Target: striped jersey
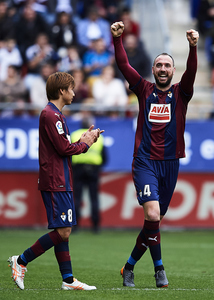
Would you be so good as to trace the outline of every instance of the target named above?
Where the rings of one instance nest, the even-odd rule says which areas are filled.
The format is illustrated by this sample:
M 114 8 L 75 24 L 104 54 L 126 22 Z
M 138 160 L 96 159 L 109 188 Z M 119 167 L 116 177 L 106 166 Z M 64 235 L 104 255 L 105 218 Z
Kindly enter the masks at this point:
M 186 95 L 181 89 L 179 84 L 172 85 L 168 91 L 163 92 L 157 89 L 154 83 L 153 84 L 143 79 L 141 79 L 139 83 L 134 87 L 132 89 L 138 97 L 139 101 L 139 112 L 135 140 L 134 157 L 140 157 L 157 160 L 164 160 L 180 158 L 185 156 L 184 135 L 186 114 L 188 101 L 189 101 L 192 95 Z
M 188 103 L 192 97 L 193 93 L 193 88 L 197 67 L 197 56 L 196 47 L 190 47 L 186 70 L 185 71 L 179 83 L 172 85 L 168 91 L 162 91 L 157 89 L 156 84 L 143 79 L 137 71 L 131 67 L 122 43 L 122 37 L 113 38 L 114 44 L 116 61 L 119 68 L 128 82 L 132 91 L 137 95 L 139 106 L 139 112 L 137 122 L 137 126 L 135 138 L 134 153 L 134 157 L 139 157 L 157 160 L 167 160 L 185 157 L 185 149 L 184 136 L 186 116 Z
M 49 102 L 46 107 L 42 111 L 40 116 L 39 125 L 39 172 L 38 189 L 45 191 L 72 191 L 73 189 L 72 171 L 71 156 L 75 154 L 79 154 L 88 151 L 88 144 L 76 142 L 71 144 L 70 139 L 70 135 L 66 120 L 64 116 L 53 103 Z

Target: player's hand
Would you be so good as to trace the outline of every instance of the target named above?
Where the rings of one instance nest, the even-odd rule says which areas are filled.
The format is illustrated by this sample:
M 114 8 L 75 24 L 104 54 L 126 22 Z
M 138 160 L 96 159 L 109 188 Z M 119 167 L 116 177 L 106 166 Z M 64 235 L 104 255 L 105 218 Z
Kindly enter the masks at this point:
M 98 127 L 97 129 L 93 130 L 96 136 L 94 140 L 96 142 L 100 135 L 100 134 L 104 132 L 104 130 L 100 130 Z
M 100 130 L 99 128 L 95 129 L 93 129 L 94 127 L 94 125 L 93 125 L 87 130 L 94 133 L 94 142 L 96 142 L 100 135 L 100 134 L 104 132 L 104 130 Z
M 186 33 L 187 39 L 189 42 L 190 46 L 194 46 L 192 47 L 196 46 L 199 38 L 199 34 L 198 31 L 191 29 L 189 31 L 188 29 Z
M 80 142 L 85 142 L 90 148 L 92 144 L 96 142 L 102 132 L 104 132 L 104 130 L 100 130 L 98 127 L 98 129 L 94 129 L 94 125 L 91 125 L 89 129 L 85 132 L 82 135 L 80 139 Z
M 118 21 L 120 22 L 114 22 L 111 26 L 111 32 L 113 37 L 117 37 L 121 36 L 124 30 L 124 25 L 122 21 Z

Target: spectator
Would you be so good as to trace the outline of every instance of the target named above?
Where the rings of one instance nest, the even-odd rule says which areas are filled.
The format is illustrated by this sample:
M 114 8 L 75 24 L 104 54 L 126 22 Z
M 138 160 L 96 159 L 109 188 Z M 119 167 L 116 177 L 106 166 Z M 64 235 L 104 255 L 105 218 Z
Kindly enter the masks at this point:
M 200 4 L 199 2 L 198 7 L 197 19 L 198 25 L 197 23 L 199 33 L 203 36 L 206 36 L 209 30 L 213 27 L 214 23 L 214 1 L 206 0 L 200 0 Z
M 113 64 L 114 60 L 113 54 L 109 51 L 108 51 L 102 38 L 96 40 L 94 40 L 92 44 L 94 48 L 87 51 L 86 51 L 83 57 L 83 64 L 84 70 L 86 74 L 88 77 L 88 81 L 90 85 L 92 85 L 95 78 L 101 74 L 102 72 L 103 67 L 104 67 L 110 64 Z
M 82 67 L 82 61 L 79 55 L 78 49 L 76 46 L 70 45 L 72 46 L 68 46 L 67 50 L 66 48 L 66 53 L 59 63 L 58 66 L 59 71 L 63 71 L 61 72 L 67 71 L 65 72 L 69 71 L 69 72 L 74 70 L 79 69 Z M 58 52 L 58 53 L 60 57 L 60 52 Z
M 31 5 L 26 4 L 24 7 L 22 14 L 20 18 L 15 25 L 16 31 L 16 35 L 18 46 L 21 52 L 23 58 L 25 63 L 25 58 L 26 50 L 35 43 L 35 37 L 36 37 L 41 33 L 45 33 L 49 36 L 50 36 L 50 32 L 49 28 L 42 18 L 43 17 L 39 16 L 33 9 Z
M 125 38 L 127 34 L 131 34 L 135 35 L 139 40 L 140 34 L 140 27 L 139 23 L 138 23 L 132 19 L 131 12 L 130 8 L 124 7 L 121 12 L 120 15 L 120 20 L 124 23 L 125 27 L 125 29 L 123 33 L 122 38 Z
M 16 40 L 11 38 L 10 38 L 1 44 L 3 44 L 3 46 L 4 47 L 0 48 L 0 80 L 4 81 L 7 77 L 8 71 L 7 73 L 8 66 L 12 64 L 18 67 L 21 67 L 23 62 L 20 51 L 16 45 Z
M 99 12 L 100 15 L 111 23 L 115 21 L 119 18 L 119 12 L 120 2 L 123 2 L 119 0 L 104 0 L 102 1 L 103 5 L 102 11 Z
M 102 70 L 102 74 L 99 79 L 96 80 L 93 85 L 92 90 L 92 96 L 94 97 L 96 106 L 97 105 L 99 105 L 105 108 L 110 108 L 115 106 L 120 107 L 124 107 L 127 105 L 127 101 L 128 99 L 124 84 L 123 83 L 121 79 L 115 78 L 114 77 L 115 74 L 114 69 L 112 66 L 107 66 Z M 111 116 L 115 116 L 115 112 L 113 109 Z
M 51 26 L 54 24 L 56 17 L 56 11 L 55 13 L 56 4 L 54 0 L 33 0 L 32 7 L 34 11 L 36 11 L 37 14 L 42 17 L 42 18 L 45 22 L 46 23 Z M 53 8 L 54 6 L 54 10 L 53 12 Z
M 93 230 L 96 234 L 99 230 L 100 222 L 99 193 L 99 188 L 100 174 L 102 166 L 106 163 L 106 151 L 104 145 L 104 139 L 102 134 L 97 141 L 97 142 L 92 145 L 84 155 L 74 155 L 72 158 L 73 180 L 74 186 L 74 195 L 76 215 L 77 225 L 77 229 L 81 218 L 81 206 L 83 193 L 83 189 L 86 187 L 89 192 L 90 201 L 91 205 L 91 217 Z M 81 135 L 85 132 L 88 125 L 94 124 L 90 117 L 84 116 L 82 123 L 82 128 L 75 131 L 71 134 L 71 142 L 78 140 Z
M 1 0 L 0 3 L 0 41 L 4 40 L 9 37 L 12 38 L 14 38 L 14 24 L 12 16 L 10 15 L 10 11 L 8 8 L 8 2 L 5 0 Z
M 9 2 L 11 8 L 15 9 L 17 14 L 21 13 L 19 12 L 22 11 L 24 7 L 27 3 L 28 0 L 11 0 L 7 1 Z
M 71 45 L 75 45 L 76 43 L 76 29 L 74 24 L 71 19 L 71 15 L 65 11 L 61 11 L 57 16 L 57 20 L 55 24 L 53 25 L 52 30 L 52 38 L 55 49 L 65 48 Z
M 62 12 L 64 12 L 62 11 L 69 13 L 67 14 L 71 14 L 73 11 L 73 9 L 72 4 L 73 0 L 57 0 L 56 7 L 56 11 L 57 13 Z
M 120 5 L 121 0 L 104 0 L 100 1 L 94 0 L 80 0 L 76 3 L 76 7 L 74 8 L 77 15 L 82 19 L 87 17 L 87 14 L 91 6 L 96 6 L 99 16 L 109 21 L 110 23 L 118 19 L 118 9 Z
M 124 38 L 124 46 L 131 66 L 136 69 L 139 74 L 144 78 L 148 79 L 151 75 L 151 60 L 146 50 L 145 49 L 143 42 L 139 42 L 139 39 L 133 34 L 127 34 Z
M 138 39 L 135 35 L 131 34 L 127 34 L 124 38 L 124 47 L 126 50 L 127 55 L 131 66 L 137 70 L 138 72 L 143 78 L 150 79 L 151 73 L 151 60 L 144 46 L 143 42 Z M 129 112 L 127 112 L 127 116 L 135 116 L 138 111 L 138 104 L 136 95 L 130 90 L 128 82 L 125 79 L 125 83 L 126 91 L 128 95 L 128 104 L 132 104 L 132 110 Z M 116 65 L 117 76 L 123 80 L 124 80 L 124 76 L 122 74 L 119 70 L 117 66 Z
M 82 103 L 86 101 L 90 96 L 90 90 L 89 86 L 85 80 L 85 75 L 83 70 L 81 69 L 77 69 L 72 72 L 72 74 L 75 80 L 75 85 L 74 90 L 75 96 L 72 103 Z
M 8 105 L 3 111 L 1 115 L 1 117 L 5 117 L 22 116 L 27 116 L 28 114 L 24 107 L 26 102 L 28 101 L 28 93 L 23 81 L 20 75 L 20 73 L 17 67 L 18 66 L 11 65 L 9 66 L 8 67 L 8 72 L 6 80 L 2 81 L 0 81 L 0 101 L 1 103 L 5 103 L 12 104 L 12 106 Z
M 212 67 L 213 59 L 213 52 L 214 22 L 214 1 L 212 0 L 200 0 L 199 7 L 198 5 L 197 24 L 198 30 L 201 36 L 204 37 L 204 43 L 205 51 L 207 58 L 208 62 Z
M 193 19 L 197 19 L 199 10 L 199 8 L 201 0 L 190 0 L 190 14 Z
M 40 71 L 40 75 L 34 80 L 33 84 L 30 89 L 30 102 L 32 103 L 36 110 L 34 113 L 37 114 L 39 114 L 42 108 L 43 108 L 47 105 L 48 101 L 46 94 L 46 83 L 49 76 L 56 71 L 55 65 L 48 63 L 45 62 L 41 67 Z
M 35 44 L 29 47 L 26 51 L 26 55 L 28 71 L 27 75 L 25 77 L 25 83 L 28 89 L 30 89 L 32 84 L 32 82 L 35 78 L 39 76 L 40 72 L 40 66 L 46 62 L 50 62 L 55 63 L 60 59 L 49 42 L 49 39 L 47 35 L 43 33 L 41 33 L 36 37 L 36 41 Z
M 92 5 L 88 11 L 88 14 L 86 18 L 83 19 L 78 22 L 77 31 L 77 37 L 79 44 L 85 47 L 85 49 L 92 48 L 93 42 L 93 41 L 102 38 L 108 50 L 111 44 L 111 34 L 109 28 L 109 22 L 98 16 L 97 8 L 93 6 Z
M 27 102 L 28 98 L 28 94 L 22 78 L 21 79 L 20 73 L 18 70 L 17 66 L 13 65 L 9 65 L 7 71 L 7 76 L 5 80 L 4 81 L 0 81 L 0 102 L 9 102 L 7 103 L 15 102 L 19 99 L 21 99 L 25 102 Z

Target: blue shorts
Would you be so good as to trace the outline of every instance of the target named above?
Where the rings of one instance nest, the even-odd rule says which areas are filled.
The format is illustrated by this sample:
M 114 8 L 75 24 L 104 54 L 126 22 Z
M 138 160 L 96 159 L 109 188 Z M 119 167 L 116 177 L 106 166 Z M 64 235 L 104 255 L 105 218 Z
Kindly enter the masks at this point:
M 71 227 L 76 224 L 76 216 L 74 203 L 73 198 L 73 192 L 70 191 L 58 192 L 41 191 L 41 193 L 46 210 L 48 222 L 48 228 L 51 229 L 59 228 L 64 227 Z
M 141 158 L 134 158 L 132 168 L 132 174 L 137 194 L 137 198 L 140 205 L 146 202 L 151 201 L 159 201 L 160 209 L 160 214 L 163 215 L 166 213 L 174 191 L 176 184 L 178 175 L 179 167 L 179 159 L 162 161 L 163 160 L 153 160 Z

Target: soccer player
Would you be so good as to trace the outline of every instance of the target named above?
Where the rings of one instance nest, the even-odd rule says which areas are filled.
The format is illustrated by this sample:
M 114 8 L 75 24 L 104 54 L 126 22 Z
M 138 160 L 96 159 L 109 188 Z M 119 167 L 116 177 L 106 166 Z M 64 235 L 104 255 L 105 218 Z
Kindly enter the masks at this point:
M 76 217 L 74 208 L 72 174 L 71 156 L 82 153 L 87 151 L 92 144 L 97 141 L 102 130 L 94 128 L 93 124 L 87 131 L 83 133 L 78 141 L 74 143 L 70 143 L 70 135 L 66 120 L 62 112 L 62 108 L 66 105 L 70 105 L 74 96 L 74 79 L 70 74 L 62 72 L 56 72 L 49 76 L 46 85 L 46 92 L 49 102 L 40 114 L 39 129 L 39 180 L 38 187 L 41 192 L 44 204 L 46 208 L 48 223 L 48 228 L 53 230 L 38 239 L 31 247 L 27 249 L 19 256 L 12 256 L 8 259 L 12 272 L 12 278 L 20 289 L 24 290 L 24 277 L 27 264 L 35 259 L 49 249 L 54 247 L 55 254 L 62 277 L 62 290 L 95 290 L 96 286 L 90 286 L 75 279 L 73 275 L 71 261 L 69 251 L 69 236 L 71 232 L 71 227 L 76 224 Z
M 189 54 L 186 69 L 179 83 L 175 84 L 171 83 L 175 70 L 173 57 L 166 53 L 162 53 L 155 58 L 152 68 L 152 72 L 156 83 L 152 83 L 143 79 L 137 71 L 131 67 L 122 43 L 121 35 L 124 30 L 124 25 L 122 21 L 111 24 L 111 30 L 114 44 L 116 61 L 119 68 L 128 82 L 132 91 L 137 95 L 139 104 L 139 112 L 135 140 L 134 155 L 132 167 L 132 173 L 139 204 L 144 208 L 144 225 L 137 238 L 132 252 L 125 265 L 121 270 L 124 286 L 135 286 L 133 269 L 148 247 L 153 261 L 155 272 L 156 287 L 168 287 L 168 282 L 162 261 L 160 241 L 160 222 L 167 210 L 176 184 L 179 167 L 179 159 L 185 156 L 184 134 L 186 113 L 188 104 L 193 94 L 193 86 L 197 69 L 197 43 L 199 36 L 198 32 L 192 29 L 186 32 L 187 39 L 189 43 Z

